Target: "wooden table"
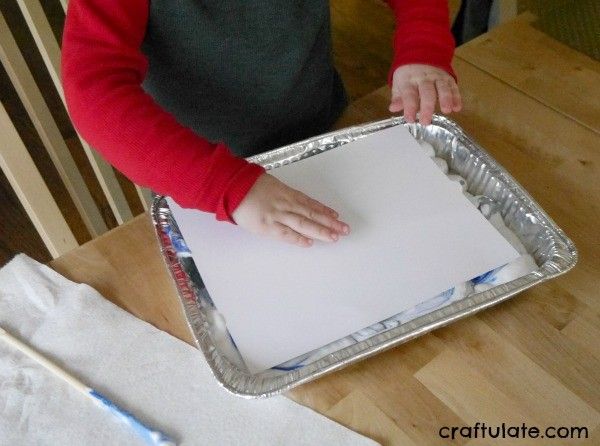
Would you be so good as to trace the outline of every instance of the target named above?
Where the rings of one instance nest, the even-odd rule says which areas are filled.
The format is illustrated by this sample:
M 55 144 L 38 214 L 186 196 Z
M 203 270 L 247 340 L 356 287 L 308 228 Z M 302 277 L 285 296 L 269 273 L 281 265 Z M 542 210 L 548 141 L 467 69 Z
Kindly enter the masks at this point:
M 590 438 L 577 444 L 600 444 L 600 252 L 597 232 L 600 213 L 600 64 L 557 43 L 530 26 L 528 17 L 507 24 L 458 49 L 454 66 L 460 78 L 465 105 L 464 111 L 452 117 L 514 175 L 574 241 L 580 251 L 580 263 L 568 274 L 527 291 L 498 306 L 291 391 L 288 396 L 357 431 L 385 444 L 422 445 L 448 443 L 438 436 L 440 427 L 471 425 L 478 421 L 492 425 L 525 423 L 543 428 L 550 426 L 587 426 Z M 73 281 L 89 283 L 107 298 L 134 314 L 185 341 L 191 342 L 172 283 L 163 265 L 148 216 L 143 215 L 52 262 L 52 267 Z M 383 88 L 354 103 L 340 120 L 339 127 L 386 117 L 390 90 Z M 486 441 L 459 439 L 452 444 L 498 444 Z M 517 444 L 548 444 L 548 440 L 519 440 Z M 556 440 L 549 444 L 566 444 L 565 440 Z

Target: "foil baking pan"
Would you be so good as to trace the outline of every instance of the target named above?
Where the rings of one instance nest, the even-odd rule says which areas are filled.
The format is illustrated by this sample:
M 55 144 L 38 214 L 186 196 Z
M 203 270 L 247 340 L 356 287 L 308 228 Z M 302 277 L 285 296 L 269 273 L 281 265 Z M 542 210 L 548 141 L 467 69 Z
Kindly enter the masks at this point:
M 451 174 L 459 175 L 465 180 L 468 193 L 479 198 L 479 202 L 494 206 L 506 227 L 514 234 L 532 262 L 530 270 L 495 286 L 492 280 L 481 292 L 481 276 L 470 282 L 470 291 L 453 299 L 447 292 L 425 302 L 421 308 L 381 322 L 279 366 L 254 375 L 247 370 L 208 291 L 203 283 L 201 273 L 196 268 L 193 257 L 203 254 L 189 251 L 163 196 L 156 196 L 152 204 L 151 215 L 164 260 L 173 279 L 190 329 L 196 343 L 204 355 L 218 383 L 235 395 L 250 398 L 268 397 L 280 393 L 415 338 L 433 330 L 497 304 L 528 288 L 564 273 L 575 265 L 578 255 L 574 244 L 523 188 L 482 148 L 478 145 L 454 122 L 442 116 L 434 115 L 432 125 L 408 124 L 401 116 L 332 132 L 248 158 L 252 162 L 262 165 L 269 170 L 339 147 L 347 143 L 393 126 L 405 125 L 417 140 L 426 141 L 434 147 L 435 156 L 446 161 Z

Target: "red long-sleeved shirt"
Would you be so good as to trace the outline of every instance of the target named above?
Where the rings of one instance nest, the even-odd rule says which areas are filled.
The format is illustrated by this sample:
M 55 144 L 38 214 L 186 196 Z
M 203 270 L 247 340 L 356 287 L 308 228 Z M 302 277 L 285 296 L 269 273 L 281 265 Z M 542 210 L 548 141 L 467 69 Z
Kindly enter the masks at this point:
M 136 183 L 172 197 L 181 205 L 216 214 L 217 219 L 232 221 L 230 216 L 265 169 L 235 156 L 223 144 L 213 144 L 177 122 L 172 115 L 161 108 L 141 87 L 148 65 L 140 49 L 147 26 L 149 0 L 70 0 L 62 42 L 62 76 L 67 104 L 72 121 L 82 136 L 114 166 Z M 449 30 L 447 0 L 388 0 L 398 21 L 394 37 L 394 56 L 390 74 L 399 66 L 410 63 L 422 63 L 439 67 L 454 75 L 450 63 L 455 45 Z

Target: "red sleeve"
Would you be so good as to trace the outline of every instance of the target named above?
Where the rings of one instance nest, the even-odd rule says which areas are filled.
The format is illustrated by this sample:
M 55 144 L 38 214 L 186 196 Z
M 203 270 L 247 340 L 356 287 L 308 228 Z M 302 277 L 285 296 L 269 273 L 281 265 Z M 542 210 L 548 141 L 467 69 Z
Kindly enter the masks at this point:
M 62 77 L 68 110 L 75 126 L 84 138 L 114 166 L 136 183 L 171 197 L 182 206 L 215 213 L 218 220 L 232 220 L 230 216 L 265 169 L 236 157 L 223 144 L 212 144 L 177 122 L 174 117 L 157 105 L 141 87 L 148 64 L 140 49 L 145 34 L 148 18 L 149 0 L 70 0 L 62 42 Z
M 396 19 L 396 27 L 393 41 L 394 55 L 388 80 L 391 84 L 393 72 L 401 65 L 416 63 L 432 65 L 445 70 L 455 78 L 457 78 L 451 66 L 451 61 L 454 53 L 455 43 L 450 30 L 448 0 L 387 0 L 394 12 Z

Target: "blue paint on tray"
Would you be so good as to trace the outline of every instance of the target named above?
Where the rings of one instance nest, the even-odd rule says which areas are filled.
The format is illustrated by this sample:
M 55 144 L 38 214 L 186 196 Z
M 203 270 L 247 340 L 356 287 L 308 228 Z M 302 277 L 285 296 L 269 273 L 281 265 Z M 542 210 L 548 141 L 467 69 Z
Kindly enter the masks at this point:
M 492 283 L 494 282 L 496 278 L 496 274 L 499 268 L 495 269 L 487 272 L 472 279 L 471 280 L 472 283 L 476 285 L 478 284 L 487 283 Z

